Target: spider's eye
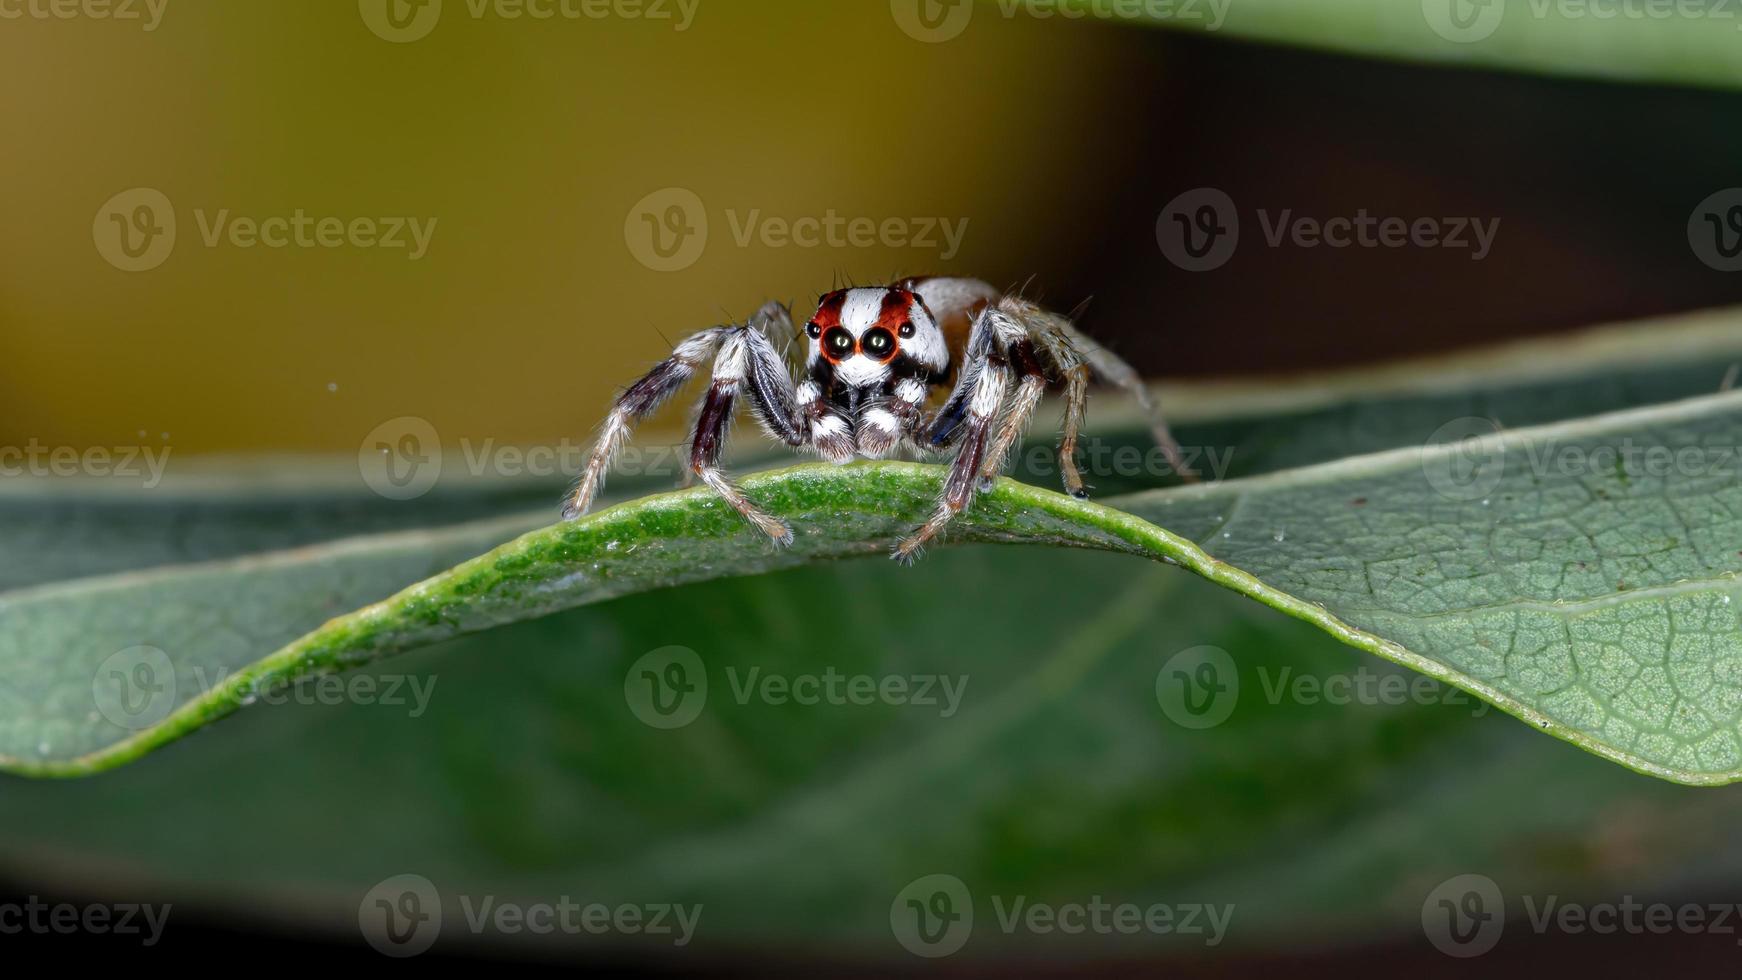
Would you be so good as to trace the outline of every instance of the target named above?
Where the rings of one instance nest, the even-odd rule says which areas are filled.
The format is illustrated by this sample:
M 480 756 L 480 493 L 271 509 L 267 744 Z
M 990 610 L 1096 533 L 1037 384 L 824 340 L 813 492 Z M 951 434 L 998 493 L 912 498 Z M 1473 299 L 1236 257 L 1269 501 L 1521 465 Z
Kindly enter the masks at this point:
M 820 337 L 822 330 L 821 326 L 813 320 L 806 325 L 806 332 L 809 337 L 813 339 Z
M 854 339 L 849 331 L 841 327 L 832 327 L 823 338 L 823 347 L 828 354 L 837 358 L 844 357 L 853 351 Z
M 899 328 L 899 335 L 904 339 L 912 338 L 916 331 L 914 324 L 910 321 L 906 321 L 901 324 Z
M 875 358 L 881 359 L 886 358 L 894 352 L 895 346 L 895 338 L 888 330 L 878 327 L 865 333 L 861 341 L 864 351 Z

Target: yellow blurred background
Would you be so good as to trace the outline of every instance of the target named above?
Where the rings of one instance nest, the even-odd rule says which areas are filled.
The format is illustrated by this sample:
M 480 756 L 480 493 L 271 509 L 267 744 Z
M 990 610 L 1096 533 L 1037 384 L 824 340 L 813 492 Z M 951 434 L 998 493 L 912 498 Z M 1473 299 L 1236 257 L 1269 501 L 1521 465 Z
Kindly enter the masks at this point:
M 408 415 L 430 419 L 444 443 L 489 437 L 510 444 L 586 437 L 612 394 L 688 330 L 744 315 L 768 297 L 805 304 L 835 282 L 942 270 L 1011 282 L 1036 272 L 1036 259 L 1079 251 L 1096 233 L 1072 215 L 1094 198 L 1119 138 L 1084 108 L 1112 97 L 1098 83 L 1135 55 L 1118 28 L 987 17 L 948 43 L 925 43 L 903 32 L 885 2 L 700 2 L 687 26 L 677 5 L 607 4 L 608 17 L 508 17 L 517 5 L 448 0 L 436 21 L 411 22 L 408 41 L 368 24 L 371 0 L 171 0 L 159 9 L 129 0 L 137 20 L 37 13 L 0 21 L 1 196 L 9 232 L 0 237 L 0 444 L 109 445 L 167 442 L 176 452 L 351 451 L 383 420 Z M 706 245 L 686 268 L 656 272 L 640 211 L 666 217 L 665 188 L 691 192 L 709 223 Z M 116 236 L 166 226 L 133 224 L 136 188 L 159 192 L 173 210 L 175 242 L 154 268 L 130 272 Z M 780 241 L 783 222 L 833 216 L 876 220 L 878 232 L 810 247 Z M 426 255 L 351 239 L 355 219 L 377 219 L 375 237 L 410 218 L 429 235 Z M 305 245 L 249 245 L 249 224 L 302 213 Z M 339 247 L 321 247 L 314 220 L 340 218 L 326 230 Z M 945 225 L 963 233 L 952 255 Z

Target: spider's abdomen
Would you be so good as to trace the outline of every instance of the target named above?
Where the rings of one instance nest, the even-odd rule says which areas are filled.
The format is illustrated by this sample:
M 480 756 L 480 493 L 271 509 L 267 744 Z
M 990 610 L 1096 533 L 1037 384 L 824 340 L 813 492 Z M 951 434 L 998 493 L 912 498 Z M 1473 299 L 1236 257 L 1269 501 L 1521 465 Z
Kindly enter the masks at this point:
M 1003 294 L 980 280 L 948 277 L 913 277 L 901 281 L 896 285 L 915 294 L 929 311 L 943 336 L 946 349 L 958 358 L 964 348 L 974 320 L 987 306 L 998 301 Z

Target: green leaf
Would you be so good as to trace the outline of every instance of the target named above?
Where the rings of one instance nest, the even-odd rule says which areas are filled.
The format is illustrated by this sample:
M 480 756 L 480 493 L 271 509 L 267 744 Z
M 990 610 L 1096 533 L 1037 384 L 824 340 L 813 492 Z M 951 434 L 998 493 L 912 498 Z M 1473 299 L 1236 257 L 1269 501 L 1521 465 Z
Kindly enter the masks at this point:
M 1112 499 L 1108 508 L 1007 481 L 960 520 L 958 540 L 1012 541 L 1095 548 L 1173 561 L 1422 673 L 1464 687 L 1551 733 L 1640 770 L 1685 782 L 1724 782 L 1738 777 L 1724 585 L 1742 548 L 1724 517 L 1725 472 L 1713 467 L 1661 477 L 1615 465 L 1564 467 L 1614 445 L 1717 449 L 1736 436 L 1732 398 L 1723 397 L 1506 434 L 1480 443 L 1476 472 L 1461 475 L 1469 445 L 1399 451 L 1241 480 Z M 41 775 L 81 774 L 128 760 L 309 673 L 346 667 L 445 638 L 631 592 L 882 551 L 927 511 L 939 476 L 936 467 L 881 463 L 847 468 L 804 467 L 751 478 L 746 488 L 801 532 L 793 549 L 774 553 L 710 493 L 694 491 L 638 500 L 575 523 L 541 529 L 297 639 L 299 624 L 343 611 L 354 596 L 378 594 L 532 522 L 521 517 L 164 572 L 77 581 L 12 594 L 0 609 L 0 654 L 16 704 L 1 735 L 14 770 Z M 1479 501 L 1462 497 L 1468 479 L 1491 483 Z M 1707 626 L 1696 635 L 1682 621 L 1697 614 Z
M 1101 0 L 1026 0 L 1034 16 L 1069 14 L 1121 17 L 1155 25 L 1382 58 L 1637 82 L 1655 82 L 1719 88 L 1742 87 L 1742 58 L 1737 49 L 1738 14 L 1729 4 L 1716 0 L 1670 5 L 1477 0 L 1224 0 L 1142 6 L 1108 4 Z
M 957 873 L 976 894 L 1151 902 L 1212 901 L 1238 905 L 1229 944 L 1256 949 L 1309 936 L 1316 943 L 1419 932 L 1422 897 L 1441 879 L 1476 868 L 1495 869 L 1508 893 L 1604 897 L 1619 879 L 1641 894 L 1742 869 L 1742 849 L 1722 831 L 1742 817 L 1742 795 L 1698 792 L 1634 775 L 1550 739 L 1444 684 L 1399 702 L 1342 704 L 1271 695 L 1285 678 L 1419 677 L 1207 580 L 1145 559 L 1078 550 L 983 545 L 939 550 L 909 570 L 876 557 L 664 589 L 448 640 L 340 675 L 310 679 L 166 750 L 88 781 L 0 780 L 0 872 L 96 893 L 149 895 L 191 915 L 244 914 L 355 938 L 358 904 L 377 881 L 410 870 L 432 878 L 455 916 L 456 895 L 706 904 L 693 954 L 731 956 L 754 942 L 907 958 L 889 936 L 888 908 L 895 891 L 922 874 Z M 1715 391 L 1742 349 L 1730 315 L 1246 391 L 1169 391 L 1186 442 L 1235 449 L 1231 473 L 1259 475 L 1427 441 L 1450 418 L 1488 415 L 1521 427 Z M 552 487 L 517 487 L 539 508 L 522 523 L 334 540 L 310 518 L 300 552 L 239 559 L 220 543 L 231 515 L 245 532 L 298 498 L 235 480 L 224 489 L 89 503 L 88 519 L 125 507 L 137 521 L 205 529 L 213 563 L 148 570 L 160 550 L 103 559 L 137 573 L 0 594 L 0 638 L 14 634 L 13 602 L 90 587 L 93 603 L 63 606 L 68 617 L 121 620 L 103 602 L 146 610 L 141 622 L 177 619 L 131 591 L 189 572 L 223 594 L 190 611 L 189 642 L 232 672 L 336 615 L 383 596 L 443 564 L 439 541 L 465 556 L 548 519 Z M 755 670 L 789 677 L 831 669 L 852 675 L 967 677 L 958 713 L 915 705 L 811 706 L 737 700 L 732 683 Z M 697 650 L 710 680 L 708 707 L 686 728 L 645 726 L 625 703 L 625 683 L 648 652 L 674 643 Z M 1227 720 L 1203 731 L 1178 726 L 1156 702 L 1157 676 L 1179 652 L 1208 643 L 1233 654 L 1240 696 Z M 0 484 L 0 536 L 66 496 L 66 485 Z M 90 675 L 42 691 L 55 708 L 33 718 L 82 717 L 94 707 Z M 265 587 L 226 580 L 267 570 L 326 602 L 251 602 Z M 328 517 L 376 505 L 361 484 L 324 490 Z M 978 927 L 967 953 L 1025 940 Z M 477 941 L 452 917 L 440 949 Z M 40 729 L 6 732 L 31 758 Z M 372 579 L 377 548 L 400 570 Z M 53 661 L 61 651 L 35 646 L 22 664 Z M 1144 479 L 1102 479 L 1102 491 L 1142 486 Z M 344 833 L 309 833 L 341 813 Z
M 442 643 L 346 676 L 401 696 L 320 698 L 244 711 L 221 726 L 96 780 L 0 782 L 0 868 L 17 879 L 51 879 L 175 904 L 175 916 L 243 915 L 355 940 L 358 904 L 377 881 L 412 870 L 433 880 L 451 917 L 436 949 L 454 952 L 475 941 L 458 915 L 458 898 L 703 903 L 700 934 L 685 956 L 741 956 L 747 943 L 776 944 L 790 954 L 909 956 L 889 937 L 888 906 L 900 887 L 921 875 L 948 871 L 967 882 L 989 924 L 988 894 L 1028 894 L 1034 901 L 1235 902 L 1238 911 L 1226 947 L 1419 936 L 1422 899 L 1439 879 L 1492 867 L 1509 893 L 1599 897 L 1619 879 L 1643 895 L 1742 865 L 1742 850 L 1725 830 L 1742 817 L 1742 798 L 1642 778 L 1538 735 L 1448 687 L 1395 703 L 1272 702 L 1265 688 L 1282 678 L 1413 677 L 1209 582 L 1141 559 L 1048 549 L 974 546 L 939 551 L 909 570 L 876 560 L 831 563 L 635 596 Z M 733 687 L 749 675 L 812 676 L 831 669 L 842 675 L 966 677 L 958 712 L 921 704 L 817 705 L 739 700 Z M 1209 643 L 1237 655 L 1240 700 L 1216 728 L 1183 729 L 1157 708 L 1156 675 L 1179 651 Z M 649 728 L 625 704 L 624 685 L 646 653 L 676 643 L 698 651 L 709 679 L 707 707 L 682 729 Z M 1006 938 L 983 924 L 964 954 L 978 955 Z M 562 937 L 550 955 L 573 955 L 585 937 Z M 431 692 L 421 711 L 411 684 Z

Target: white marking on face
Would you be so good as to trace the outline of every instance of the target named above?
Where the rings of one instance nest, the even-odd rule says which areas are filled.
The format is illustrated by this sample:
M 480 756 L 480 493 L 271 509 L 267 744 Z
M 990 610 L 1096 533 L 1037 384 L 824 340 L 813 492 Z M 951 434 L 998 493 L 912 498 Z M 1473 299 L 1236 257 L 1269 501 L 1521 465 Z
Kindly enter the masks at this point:
M 858 388 L 880 383 L 887 378 L 890 372 L 889 365 L 864 355 L 855 355 L 839 362 L 835 367 L 836 376 L 848 386 Z
M 901 348 L 918 363 L 936 372 L 942 372 L 948 367 L 949 355 L 946 341 L 941 330 L 929 312 L 916 299 L 909 311 L 909 321 L 914 325 L 914 336 L 900 339 Z
M 841 313 L 841 324 L 857 338 L 862 336 L 864 332 L 877 322 L 881 312 L 884 299 L 888 292 L 886 288 L 856 288 L 848 291 Z

